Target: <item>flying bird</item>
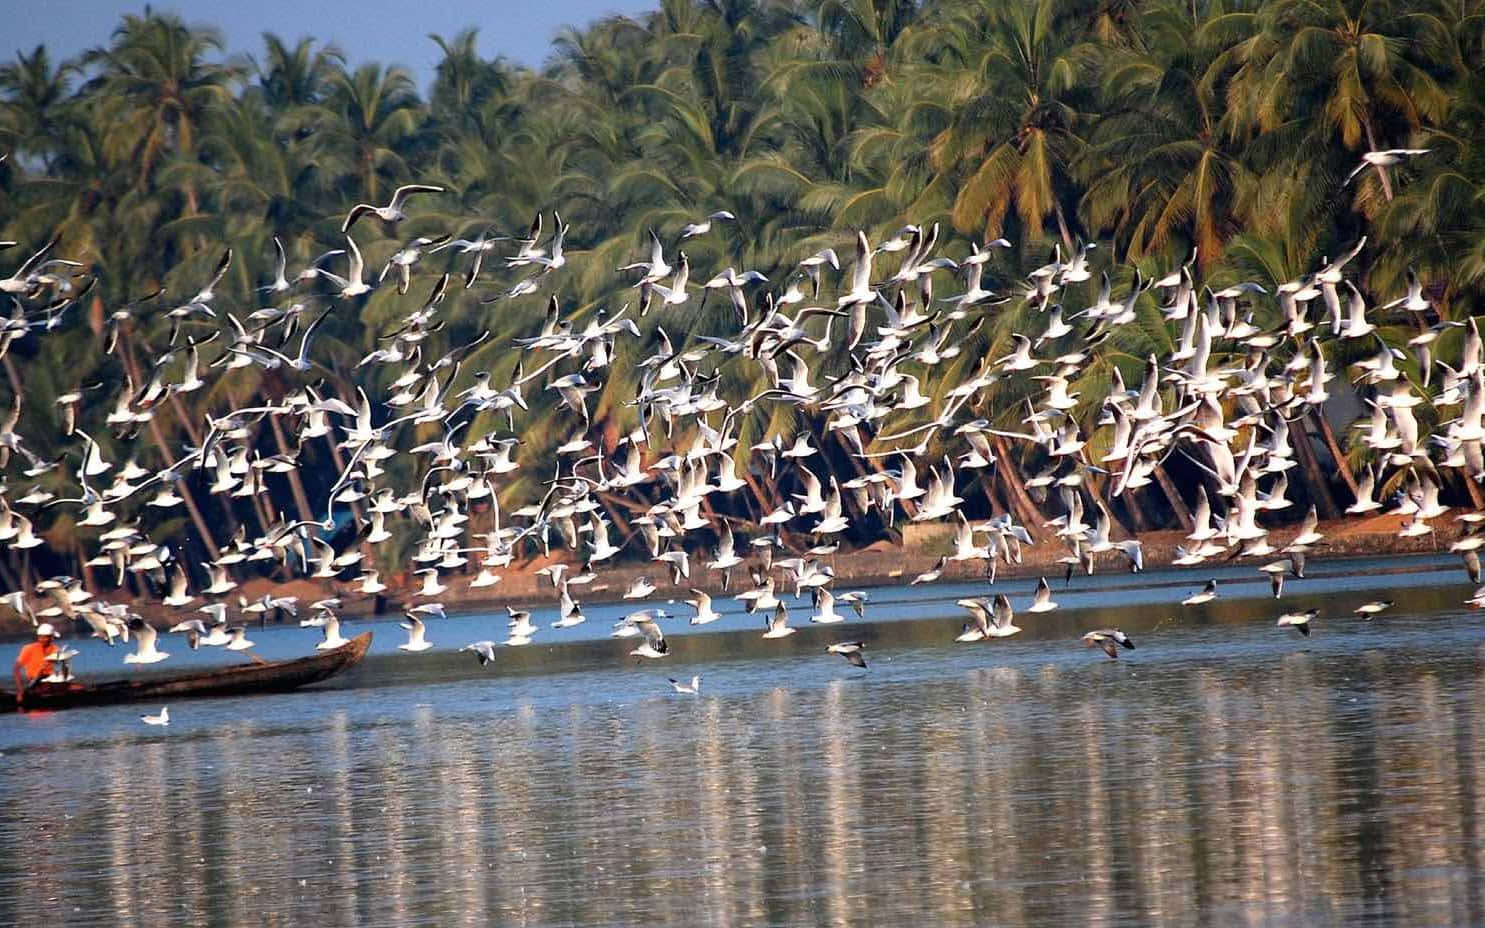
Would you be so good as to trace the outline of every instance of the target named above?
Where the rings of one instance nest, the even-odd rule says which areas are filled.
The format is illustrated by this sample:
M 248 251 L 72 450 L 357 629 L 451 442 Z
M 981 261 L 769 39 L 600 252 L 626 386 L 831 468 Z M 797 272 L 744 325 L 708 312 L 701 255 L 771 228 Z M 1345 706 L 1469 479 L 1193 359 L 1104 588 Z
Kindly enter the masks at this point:
M 399 650 L 418 652 L 427 650 L 433 646 L 426 638 L 426 627 L 424 623 L 414 612 L 404 612 L 408 622 L 399 623 L 401 628 L 408 632 L 408 641 L 398 645 Z
M 1181 605 L 1197 605 L 1209 602 L 1216 598 L 1218 594 L 1217 589 L 1217 585 L 1215 579 L 1209 579 L 1199 591 L 1188 596 L 1181 601 Z
M 1292 627 L 1302 635 L 1306 637 L 1310 636 L 1310 623 L 1318 615 L 1319 609 L 1310 609 L 1302 612 L 1293 612 L 1285 613 L 1279 616 L 1276 623 L 1278 627 Z
M 494 661 L 496 644 L 490 640 L 481 640 L 466 645 L 459 650 L 463 652 L 473 652 L 482 667 Z
M 1120 646 L 1133 651 L 1135 645 L 1127 635 L 1117 628 L 1093 630 L 1084 634 L 1081 639 L 1086 647 L 1099 646 L 1110 659 L 1117 659 Z
M 867 669 L 867 663 L 862 653 L 865 648 L 865 644 L 859 641 L 852 641 L 848 642 L 840 642 L 829 645 L 826 649 L 828 653 L 837 654 L 853 665 L 863 669 Z
M 1371 151 L 1363 153 L 1361 163 L 1349 173 L 1345 180 L 1344 184 L 1348 184 L 1359 174 L 1369 168 L 1375 168 L 1380 171 L 1384 167 L 1395 165 L 1407 158 L 1428 153 L 1430 149 L 1387 149 L 1389 150 Z
M 384 206 L 362 203 L 355 205 L 347 215 L 340 229 L 342 234 L 348 233 L 350 229 L 361 216 L 371 214 L 387 223 L 396 223 L 406 218 L 403 208 L 408 198 L 416 193 L 443 193 L 445 188 L 439 186 L 420 184 L 410 184 L 397 187 L 389 203 Z

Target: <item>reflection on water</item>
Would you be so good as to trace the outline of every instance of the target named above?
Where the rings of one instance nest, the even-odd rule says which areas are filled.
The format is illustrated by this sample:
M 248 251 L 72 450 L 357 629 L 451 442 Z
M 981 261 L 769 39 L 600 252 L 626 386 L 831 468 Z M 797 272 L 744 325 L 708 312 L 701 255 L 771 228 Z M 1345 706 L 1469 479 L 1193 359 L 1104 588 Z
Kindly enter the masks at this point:
M 1484 924 L 1485 676 L 1478 614 L 1324 626 L 1310 643 L 1263 625 L 1168 633 L 1115 664 L 1065 642 L 1053 655 L 1044 641 L 979 648 L 908 644 L 875 648 L 866 674 L 822 653 L 706 666 L 701 698 L 673 696 L 653 667 L 514 677 L 180 705 L 171 729 L 143 731 L 128 708 L 0 719 L 0 924 L 706 924 Z

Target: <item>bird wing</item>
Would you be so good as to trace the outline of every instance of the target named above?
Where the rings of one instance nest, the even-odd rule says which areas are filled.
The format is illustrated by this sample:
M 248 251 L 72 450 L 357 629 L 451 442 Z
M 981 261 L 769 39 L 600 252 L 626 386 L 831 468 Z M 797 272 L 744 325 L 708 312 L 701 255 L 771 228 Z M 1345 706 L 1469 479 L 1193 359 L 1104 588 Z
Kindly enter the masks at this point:
M 358 246 L 352 237 L 346 236 L 349 247 L 349 268 L 347 278 L 350 282 L 359 283 L 363 280 L 364 261 Z
M 1013 617 L 1013 611 L 1008 598 L 1003 594 L 997 594 L 993 606 L 995 628 L 1003 628 L 1011 624 Z
M 341 229 L 342 234 L 347 233 L 349 230 L 361 216 L 367 213 L 374 213 L 376 208 L 369 204 L 362 203 L 356 205 L 351 209 L 343 223 Z
M 409 184 L 397 188 L 394 192 L 390 205 L 394 211 L 400 211 L 406 200 L 411 194 L 423 192 L 438 193 L 444 192 L 444 188 L 439 186 L 416 184 Z
M 225 250 L 216 267 L 212 278 L 206 289 L 211 290 L 215 288 L 223 278 L 230 266 L 233 253 L 230 247 Z
M 853 293 L 861 293 L 869 288 L 872 268 L 871 248 L 864 231 L 858 231 L 855 255 L 856 259 L 852 274 L 852 285 L 851 289 Z
M 325 309 L 305 330 L 303 334 L 298 357 L 298 361 L 301 365 L 307 362 L 312 337 L 317 329 L 333 310 L 333 305 Z
M 649 618 L 635 619 L 631 623 L 640 631 L 649 645 L 656 650 L 663 650 L 664 636 L 656 622 Z

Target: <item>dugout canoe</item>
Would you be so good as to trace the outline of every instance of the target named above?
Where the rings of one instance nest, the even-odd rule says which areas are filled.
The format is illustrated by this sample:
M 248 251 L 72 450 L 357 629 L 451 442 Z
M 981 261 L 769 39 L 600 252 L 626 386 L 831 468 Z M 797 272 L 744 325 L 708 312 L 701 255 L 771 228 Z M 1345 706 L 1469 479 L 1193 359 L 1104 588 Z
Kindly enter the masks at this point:
M 354 666 L 363 658 L 370 646 L 373 634 L 365 632 L 351 639 L 342 647 L 304 658 L 198 670 L 182 674 L 110 681 L 91 684 L 78 681 L 66 684 L 40 684 L 27 693 L 19 708 L 12 692 L 0 690 L 0 712 L 23 710 L 56 710 L 137 702 L 206 697 L 236 696 L 287 691 L 325 680 Z

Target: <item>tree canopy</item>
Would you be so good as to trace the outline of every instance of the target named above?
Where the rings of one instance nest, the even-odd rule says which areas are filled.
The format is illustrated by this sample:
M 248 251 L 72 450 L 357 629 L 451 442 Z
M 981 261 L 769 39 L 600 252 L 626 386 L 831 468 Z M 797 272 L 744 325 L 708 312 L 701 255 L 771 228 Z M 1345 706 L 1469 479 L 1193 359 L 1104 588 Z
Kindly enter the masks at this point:
M 1122 287 L 1137 269 L 1148 278 L 1191 257 L 1213 286 L 1253 279 L 1270 289 L 1366 237 L 1368 273 L 1357 284 L 1377 303 L 1397 295 L 1413 272 L 1441 320 L 1464 320 L 1485 296 L 1485 1 L 1311 0 L 1302 3 L 1205 0 L 665 0 L 647 16 L 611 18 L 564 32 L 539 70 L 480 57 L 471 30 L 427 39 L 443 54 L 427 95 L 395 64 L 348 65 L 342 50 L 307 39 L 264 35 L 261 50 L 225 49 L 217 32 L 163 13 L 124 16 L 107 45 L 65 62 L 36 47 L 0 69 L 0 238 L 35 246 L 51 238 L 96 281 L 81 304 L 88 323 L 40 348 L 20 341 L 7 361 L 25 361 L 27 433 L 61 435 L 55 397 L 96 383 L 144 385 L 153 362 L 133 347 L 164 343 L 165 315 L 114 316 L 160 288 L 184 299 L 229 247 L 234 257 L 219 288 L 246 312 L 264 304 L 281 246 L 292 272 L 334 245 L 348 203 L 379 203 L 404 182 L 446 187 L 392 236 L 365 227 L 366 267 L 379 270 L 409 235 L 516 236 L 541 212 L 569 222 L 568 265 L 554 291 L 483 302 L 518 279 L 497 262 L 475 287 L 452 287 L 444 311 L 452 343 L 488 330 L 496 337 L 469 357 L 458 389 L 477 368 L 507 379 L 520 360 L 509 339 L 535 330 L 552 295 L 578 315 L 617 310 L 637 297 L 612 272 L 646 252 L 649 230 L 672 244 L 685 224 L 720 209 L 738 218 L 687 244 L 696 265 L 734 262 L 782 282 L 799 261 L 827 245 L 847 254 L 859 229 L 880 242 L 905 224 L 942 225 L 948 250 L 1006 237 L 986 272 L 1006 286 L 1083 242 L 1097 242 Z M 387 392 L 375 368 L 357 367 L 405 308 L 383 287 L 353 314 L 335 314 L 320 335 L 332 386 L 345 398 L 360 384 Z M 246 366 L 195 397 L 173 397 L 143 430 L 164 461 L 194 442 L 207 402 L 247 402 L 279 374 Z M 1095 347 L 1085 377 L 1136 376 L 1144 356 L 1173 339 L 1151 308 L 1152 318 Z M 970 372 L 986 353 L 1008 354 L 1021 310 L 1012 308 L 974 334 L 957 363 Z M 725 300 L 684 307 L 670 331 L 709 330 L 728 317 Z M 595 412 L 613 437 L 633 428 L 636 411 L 605 391 Z M 1431 155 L 1350 175 L 1366 150 L 1427 148 Z M 328 449 L 307 459 L 302 481 L 325 488 L 337 472 Z M 77 548 L 68 517 L 43 525 L 50 548 L 65 555 Z M 425 259 L 460 274 L 468 261 L 452 248 Z M 791 423 L 747 423 L 742 445 Z M 100 442 L 110 443 L 101 408 L 83 415 Z M 253 515 L 250 502 L 226 506 L 228 529 Z M 1366 454 L 1343 437 L 1337 450 L 1355 467 Z M 1014 410 L 1020 397 L 1006 384 L 995 408 Z M 553 398 L 542 397 L 534 421 L 558 414 Z

